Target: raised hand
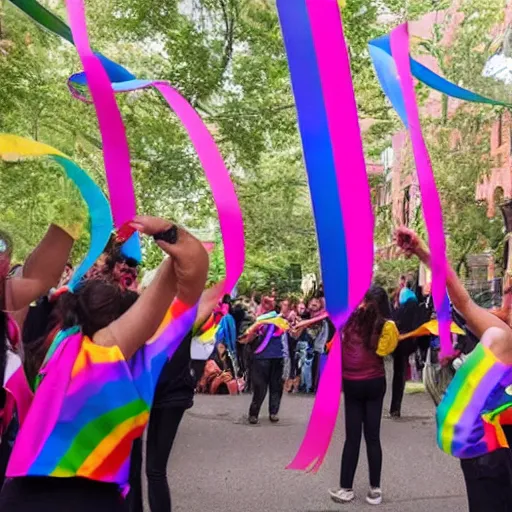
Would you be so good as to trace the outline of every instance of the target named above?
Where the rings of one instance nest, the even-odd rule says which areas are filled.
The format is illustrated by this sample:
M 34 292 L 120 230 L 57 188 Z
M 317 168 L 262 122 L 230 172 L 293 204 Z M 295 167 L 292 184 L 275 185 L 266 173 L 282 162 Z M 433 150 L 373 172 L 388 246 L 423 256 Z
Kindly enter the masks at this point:
M 404 226 L 400 226 L 395 230 L 394 237 L 394 242 L 401 250 L 404 255 L 409 258 L 415 254 L 422 261 L 428 265 L 430 262 L 430 254 L 424 243 L 414 231 Z
M 174 225 L 168 221 L 158 217 L 146 216 L 136 216 L 130 224 L 132 227 L 141 233 L 149 236 L 153 236 L 157 234 L 165 231 Z

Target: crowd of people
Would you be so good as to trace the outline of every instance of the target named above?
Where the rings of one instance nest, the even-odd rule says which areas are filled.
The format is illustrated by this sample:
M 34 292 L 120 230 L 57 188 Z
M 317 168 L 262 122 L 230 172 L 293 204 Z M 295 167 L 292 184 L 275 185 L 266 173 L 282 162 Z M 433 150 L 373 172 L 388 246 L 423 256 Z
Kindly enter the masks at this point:
M 125 257 L 114 237 L 73 294 L 65 288 L 74 270 L 68 259 L 74 239 L 63 229 L 54 225 L 23 265 L 11 266 L 12 245 L 6 234 L 1 237 L 0 267 L 3 277 L 1 328 L 5 342 L 0 353 L 0 368 L 3 375 L 0 457 L 0 478 L 7 477 L 0 496 L 0 511 L 68 510 L 69 502 L 78 503 L 75 510 L 143 510 L 141 473 L 144 452 L 151 512 L 171 511 L 171 499 L 166 471 L 171 449 L 185 411 L 193 405 L 195 393 L 252 394 L 247 416 L 249 424 L 258 424 L 265 396 L 269 393 L 269 421 L 278 422 L 282 393 L 315 393 L 335 331 L 327 312 L 321 287 L 308 300 L 279 299 L 275 293 L 219 299 L 218 287 L 205 288 L 208 257 L 201 243 L 183 229 L 160 219 L 140 217 L 133 222 L 139 231 L 152 237 L 168 256 L 157 269 L 140 281 L 136 262 Z M 509 345 L 512 291 L 506 288 L 502 309 L 492 312 L 476 307 L 452 271 L 448 282 L 454 318 L 466 335 L 454 338 L 455 355 L 448 361 L 437 361 L 438 371 L 450 375 L 439 392 L 438 422 L 440 447 L 460 458 L 471 510 L 508 510 L 512 503 L 512 455 L 506 441 L 512 422 L 502 390 L 512 383 Z M 341 330 L 345 434 L 339 487 L 328 492 L 333 500 L 343 503 L 355 500 L 353 485 L 363 433 L 365 438 L 369 470 L 368 504 L 381 504 L 382 453 L 380 431 L 386 391 L 385 357 L 393 357 L 393 377 L 389 416 L 399 419 L 411 353 L 423 366 L 440 347 L 436 331 L 425 329 L 433 314 L 430 299 L 407 277 L 401 277 L 393 294 L 374 285 Z M 462 429 L 447 404 L 465 374 L 457 369 L 467 368 L 476 357 L 490 357 L 501 371 L 483 410 L 472 412 L 470 428 Z M 429 264 L 429 254 L 414 233 L 402 230 L 397 244 Z M 495 434 L 492 438 L 482 411 L 493 411 Z M 470 395 L 479 382 L 463 382 L 465 393 Z M 130 489 L 125 502 L 119 500 L 119 489 Z M 145 429 L 146 450 L 141 446 Z
M 200 336 L 192 343 L 199 348 L 193 351 L 193 368 L 200 381 L 200 391 L 210 393 L 226 393 L 230 391 L 224 386 L 217 386 L 216 378 L 223 372 L 228 373 L 239 382 L 234 391 L 252 392 L 254 387 L 254 378 L 260 378 L 259 366 L 267 363 L 259 363 L 255 360 L 272 359 L 277 360 L 273 364 L 280 367 L 277 373 L 284 382 L 284 390 L 291 393 L 314 393 L 318 385 L 322 358 L 327 353 L 329 342 L 334 334 L 334 328 L 326 313 L 323 295 L 320 289 L 316 295 L 306 301 L 287 298 L 278 299 L 272 292 L 266 295 L 254 294 L 249 298 L 242 296 L 232 300 L 230 296 L 225 296 L 218 312 L 217 326 L 214 336 L 201 340 Z M 283 318 L 284 322 L 281 328 L 273 324 L 266 324 L 265 319 L 271 321 L 275 317 Z M 272 335 L 267 342 L 265 338 L 271 329 Z M 261 346 L 265 340 L 265 349 Z

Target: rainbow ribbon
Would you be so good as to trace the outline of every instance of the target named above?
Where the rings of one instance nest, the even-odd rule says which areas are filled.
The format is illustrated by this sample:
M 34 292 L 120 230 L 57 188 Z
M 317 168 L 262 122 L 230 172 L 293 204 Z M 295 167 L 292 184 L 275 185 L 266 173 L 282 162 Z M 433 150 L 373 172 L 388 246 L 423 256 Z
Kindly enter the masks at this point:
M 75 184 L 88 208 L 90 220 L 90 248 L 84 259 L 76 269 L 67 287 L 73 290 L 85 274 L 100 256 L 110 237 L 113 228 L 112 217 L 109 202 L 97 184 L 84 171 L 65 155 L 52 147 L 38 142 L 13 135 L 0 134 L 0 157 L 11 161 L 15 159 L 48 156 L 61 166 L 70 180 Z
M 338 331 L 352 310 L 360 303 L 371 282 L 373 262 L 373 215 L 349 62 L 340 12 L 337 0 L 277 0 L 277 6 L 289 64 L 317 233 L 327 310 Z M 297 455 L 287 468 L 317 471 L 325 458 L 335 426 L 340 402 L 341 381 L 341 342 L 337 331 L 321 379 L 307 431 Z
M 226 264 L 226 276 L 221 293 L 230 293 L 235 286 L 243 270 L 245 256 L 244 247 L 243 218 L 234 187 L 219 151 L 212 136 L 198 114 L 182 95 L 165 81 L 138 80 L 120 65 L 91 50 L 88 39 L 83 1 L 79 0 L 66 0 L 71 29 L 58 18 L 34 0 L 12 2 L 44 27 L 74 44 L 83 64 L 84 72 L 71 76 L 69 83 L 72 94 L 83 101 L 87 101 L 76 86 L 88 85 L 97 113 L 103 142 L 105 165 L 116 228 L 132 219 L 135 213 L 135 201 L 129 159 L 129 152 L 123 123 L 113 94 L 154 87 L 161 93 L 183 123 L 197 152 L 211 187 L 218 214 L 224 245 L 224 253 Z M 139 247 L 137 239 L 131 239 L 132 245 L 125 247 L 125 254 L 141 259 L 132 253 Z
M 422 200 L 422 206 L 429 239 L 433 271 L 432 294 L 438 315 L 442 356 L 450 355 L 453 351 L 450 333 L 451 318 L 449 300 L 446 291 L 447 267 L 446 250 L 441 203 L 436 186 L 429 155 L 422 133 L 411 70 L 411 62 L 409 54 L 409 37 L 407 24 L 402 24 L 393 30 L 388 38 L 372 41 L 369 46 L 371 56 L 381 85 L 385 93 L 390 100 L 408 131 L 412 145 Z
M 496 450 L 508 446 L 501 424 L 507 423 L 510 418 L 504 421 L 504 416 L 512 407 L 512 397 L 506 390 L 512 383 L 512 367 L 501 363 L 487 346 L 480 342 L 457 372 L 447 389 L 444 397 L 437 409 L 438 445 L 445 452 L 459 458 L 474 458 Z
M 90 92 L 97 106 L 98 119 L 103 145 L 103 155 L 109 194 L 115 226 L 117 229 L 133 219 L 136 214 L 136 202 L 130 164 L 129 150 L 123 123 L 113 95 L 104 86 L 105 81 L 103 75 L 107 75 L 107 83 L 129 80 L 136 78 L 125 69 L 100 54 L 93 55 L 87 44 L 82 61 L 91 74 Z M 83 37 L 76 42 L 70 29 L 63 21 L 37 2 L 33 0 L 11 0 L 14 4 L 39 24 L 73 44 L 84 45 Z M 123 252 L 126 256 L 141 261 L 141 256 L 139 236 L 136 232 L 123 246 Z

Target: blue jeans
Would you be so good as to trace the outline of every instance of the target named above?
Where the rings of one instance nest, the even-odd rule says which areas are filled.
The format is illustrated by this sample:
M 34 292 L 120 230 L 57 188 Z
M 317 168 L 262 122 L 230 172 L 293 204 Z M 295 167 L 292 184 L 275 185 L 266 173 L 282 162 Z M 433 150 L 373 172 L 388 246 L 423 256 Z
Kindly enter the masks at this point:
M 312 390 L 313 382 L 313 373 L 312 375 L 313 360 L 305 359 L 301 371 L 301 384 L 305 389 L 308 394 Z

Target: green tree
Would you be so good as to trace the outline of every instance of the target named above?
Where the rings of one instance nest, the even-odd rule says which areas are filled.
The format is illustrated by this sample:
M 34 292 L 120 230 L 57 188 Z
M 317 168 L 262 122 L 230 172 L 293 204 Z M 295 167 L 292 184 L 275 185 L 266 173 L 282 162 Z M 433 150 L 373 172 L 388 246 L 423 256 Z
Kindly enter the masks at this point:
M 503 224 L 500 218 L 489 219 L 486 213 L 487 205 L 475 201 L 476 183 L 495 165 L 490 156 L 490 128 L 492 123 L 500 114 L 501 108 L 462 103 L 443 95 L 441 102 L 441 117 L 428 117 L 423 111 L 422 120 L 423 132 L 429 151 L 442 203 L 445 229 L 447 237 L 449 256 L 458 272 L 467 268 L 467 257 L 471 254 L 491 250 L 500 258 L 503 239 Z M 414 40 L 413 55 L 426 54 L 435 57 L 442 74 L 462 86 L 499 98 L 504 98 L 502 86 L 481 76 L 486 61 L 492 54 L 491 35 L 504 19 L 502 1 L 492 0 L 483 4 L 475 0 L 465 0 L 459 5 L 458 13 L 463 15 L 453 34 L 447 32 L 453 20 L 453 16 L 439 16 L 440 22 L 434 25 L 430 39 Z M 393 226 L 388 209 L 378 209 L 376 215 L 378 233 L 382 242 L 390 241 Z M 418 83 L 417 92 L 419 101 L 423 104 L 432 97 L 432 90 Z M 415 171 L 410 149 L 405 159 L 404 175 Z M 425 2 L 408 2 L 411 11 L 422 14 Z M 389 143 L 389 135 L 394 132 L 382 130 L 384 142 Z M 416 216 L 414 227 L 422 229 L 421 217 Z
M 264 287 L 273 282 L 288 283 L 290 265 L 299 264 L 306 271 L 317 271 L 316 242 L 301 155 L 289 75 L 275 5 L 268 1 L 238 0 L 195 0 L 191 2 L 144 0 L 88 0 L 86 4 L 92 45 L 133 71 L 137 76 L 169 80 L 193 103 L 211 128 L 234 176 L 244 215 L 247 239 L 247 267 L 243 282 Z M 66 76 L 81 69 L 74 48 L 42 30 L 6 1 L 0 2 L 0 130 L 35 138 L 64 151 L 105 186 L 100 141 L 94 109 L 71 98 L 65 84 Z M 200 166 L 184 130 L 156 94 L 149 92 L 118 98 L 129 138 L 139 211 L 172 217 L 194 228 L 210 225 L 215 215 L 209 191 Z M 20 260 L 25 256 L 54 214 L 53 201 L 70 197 L 66 180 L 54 179 L 44 162 L 34 161 L 26 164 L 2 166 L 2 210 L 4 227 L 13 232 Z M 371 74 L 366 47 L 367 41 L 383 32 L 376 6 L 363 0 L 349 1 L 343 13 L 360 109 L 365 117 L 385 117 L 389 113 L 379 86 Z M 159 255 L 151 246 L 144 247 L 147 265 L 156 265 Z M 63 4 L 51 2 L 51 7 L 64 17 Z M 71 198 L 77 213 L 82 208 L 78 197 Z

